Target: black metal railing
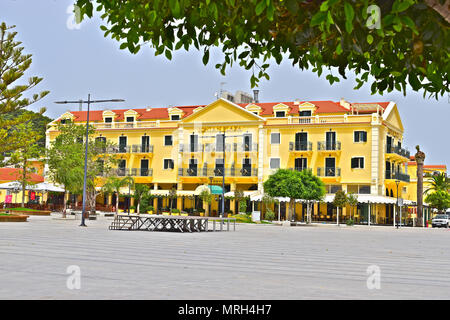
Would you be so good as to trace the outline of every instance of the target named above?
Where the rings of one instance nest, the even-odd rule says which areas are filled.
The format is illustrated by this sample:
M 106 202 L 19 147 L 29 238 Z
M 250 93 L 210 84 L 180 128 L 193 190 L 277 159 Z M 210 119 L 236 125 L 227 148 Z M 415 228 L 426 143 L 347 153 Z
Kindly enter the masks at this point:
M 153 153 L 154 148 L 153 145 L 132 145 L 131 147 L 131 151 L 134 153 Z
M 114 168 L 107 171 L 99 172 L 98 176 L 106 177 L 113 176 L 126 177 L 124 176 L 141 177 L 152 177 L 153 175 L 153 169 L 149 168 Z
M 394 153 L 409 159 L 410 157 L 410 151 L 407 150 L 398 146 L 386 146 L 386 153 Z
M 341 150 L 341 142 L 338 141 L 334 142 L 328 141 L 324 141 L 322 142 L 318 142 L 318 150 L 321 151 L 337 151 Z
M 340 177 L 341 175 L 341 169 L 336 167 L 321 167 L 317 168 L 317 176 L 322 177 Z
M 299 171 L 308 170 L 312 172 L 312 168 L 302 167 L 295 167 L 293 168 L 289 168 L 289 170 L 294 171 Z
M 289 145 L 289 150 L 292 151 L 312 151 L 312 142 L 304 142 L 297 141 L 293 142 L 290 142 Z
M 392 171 L 390 170 L 386 170 L 385 175 L 385 179 L 393 179 L 405 182 L 410 182 L 410 175 L 404 173 Z
M 178 171 L 179 176 L 187 177 L 191 176 L 192 177 L 219 177 L 223 176 L 223 168 L 219 167 L 220 168 L 209 168 L 202 167 L 198 168 L 179 168 L 179 173 Z M 240 167 L 238 168 L 225 168 L 225 177 L 253 177 L 257 176 L 257 168 Z

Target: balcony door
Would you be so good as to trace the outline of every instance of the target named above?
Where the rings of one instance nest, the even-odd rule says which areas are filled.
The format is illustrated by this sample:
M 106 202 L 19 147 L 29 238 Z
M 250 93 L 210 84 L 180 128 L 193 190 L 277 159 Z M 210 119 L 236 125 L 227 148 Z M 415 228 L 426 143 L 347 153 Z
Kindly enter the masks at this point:
M 385 179 L 391 179 L 392 173 L 391 163 L 388 161 L 386 161 L 386 170 Z
M 307 134 L 306 132 L 297 132 L 295 136 L 295 150 L 307 150 L 307 143 L 308 139 Z
M 127 144 L 127 137 L 125 136 L 120 136 L 119 139 L 119 151 L 120 153 L 124 153 L 126 152 Z
M 330 176 L 332 177 L 336 175 L 336 159 L 334 158 L 325 158 L 325 176 Z
M 150 141 L 150 137 L 148 136 L 142 136 L 141 139 L 141 144 L 142 152 L 148 153 L 149 151 Z
M 252 165 L 251 164 L 251 159 L 247 158 L 243 159 L 242 171 L 242 175 L 245 176 L 251 176 Z
M 307 167 L 307 158 L 296 158 L 295 161 L 295 170 L 300 171 L 305 170 Z
M 125 176 L 126 170 L 126 160 L 122 160 L 124 159 L 120 160 L 119 159 L 118 168 L 118 175 L 121 176 Z
M 252 149 L 252 135 L 250 134 L 244 134 L 243 139 L 243 150 L 246 151 L 251 151 Z
M 190 135 L 190 152 L 197 152 L 198 150 L 198 135 Z
M 198 169 L 197 159 L 190 159 L 189 162 L 189 168 L 188 172 L 189 176 L 197 176 L 197 167 Z
M 391 153 L 393 142 L 393 141 L 392 137 L 388 136 L 387 135 L 386 146 L 386 151 L 387 153 Z
M 333 132 L 329 131 L 331 132 L 326 132 L 326 150 L 335 150 L 336 148 L 336 132 Z
M 215 170 L 215 176 L 223 176 L 224 170 L 225 169 L 224 164 L 224 159 L 216 159 Z
M 149 169 L 149 160 L 147 159 L 141 159 L 141 164 L 140 175 L 143 176 L 148 176 L 149 171 L 148 167 Z
M 99 137 L 95 138 L 96 142 L 102 146 L 103 153 L 104 152 L 106 152 L 106 137 Z
M 223 134 L 217 134 L 216 137 L 216 151 L 224 151 L 224 143 Z

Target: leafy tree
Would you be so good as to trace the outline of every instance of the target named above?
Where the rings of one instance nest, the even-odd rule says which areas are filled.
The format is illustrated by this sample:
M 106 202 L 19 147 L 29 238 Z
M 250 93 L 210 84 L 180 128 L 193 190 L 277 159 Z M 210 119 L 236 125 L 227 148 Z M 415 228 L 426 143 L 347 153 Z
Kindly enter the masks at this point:
M 437 98 L 449 92 L 448 66 L 449 62 L 449 28 L 448 4 L 441 0 L 328 0 L 324 1 L 298 0 L 196 0 L 143 1 L 138 0 L 122 1 L 96 0 L 96 10 L 101 12 L 106 25 L 101 26 L 104 34 L 121 43 L 120 48 L 135 54 L 145 45 L 150 45 L 158 56 L 162 54 L 171 61 L 173 52 L 182 48 L 189 50 L 194 47 L 203 52 L 203 64 L 208 64 L 211 48 L 218 47 L 223 51 L 224 61 L 215 66 L 224 75 L 226 68 L 236 63 L 248 70 L 252 70 L 251 85 L 256 86 L 262 77 L 269 79 L 267 71 L 270 65 L 268 61 L 271 57 L 279 64 L 286 59 L 303 70 L 310 68 L 320 76 L 324 70 L 328 71 L 326 78 L 331 84 L 341 79 L 332 72 L 334 68 L 345 80 L 347 71 L 353 71 L 357 76 L 355 88 L 359 88 L 365 83 L 372 82 L 371 92 L 381 94 L 395 90 L 406 92 L 406 85 L 410 84 L 414 91 L 420 90 Z M 75 0 L 81 17 L 93 17 L 94 0 Z
M 30 121 L 45 112 L 45 107 L 41 109 L 38 114 L 30 112 L 22 113 L 12 117 L 10 115 L 31 105 L 37 102 L 46 96 L 50 92 L 46 91 L 34 94 L 29 99 L 23 95 L 30 93 L 30 91 L 42 81 L 42 78 L 36 77 L 29 78 L 27 83 L 18 83 L 32 64 L 31 55 L 23 53 L 23 48 L 20 42 L 15 40 L 17 32 L 13 31 L 15 26 L 8 26 L 4 23 L 0 23 L 0 142 L 0 164 L 3 159 L 5 154 L 18 149 L 29 143 L 27 140 L 23 140 L 19 131 L 22 125 Z
M 85 143 L 86 126 L 71 123 L 58 126 L 59 134 L 51 143 L 46 152 L 50 180 L 63 186 L 65 190 L 63 217 L 65 217 L 66 199 L 67 193 L 78 194 L 82 194 L 84 181 Z M 89 138 L 86 189 L 87 199 L 92 211 L 95 206 L 95 199 L 99 192 L 96 188 L 103 181 L 98 177 L 108 172 L 117 160 L 111 156 L 103 153 L 105 149 L 113 145 L 109 141 L 105 142 L 93 139 L 94 127 L 89 127 Z
M 439 190 L 432 193 L 431 193 L 426 196 L 425 200 L 431 207 L 435 208 L 440 212 L 445 212 L 447 208 L 450 208 L 450 196 L 449 192 L 443 190 Z
M 426 194 L 430 192 L 441 191 L 447 191 L 447 193 L 450 189 L 450 180 L 447 176 L 446 173 L 442 172 L 444 173 L 428 176 L 428 181 L 427 181 L 430 185 L 424 193 Z
M 137 213 L 141 213 L 140 208 L 141 203 L 144 198 L 149 192 L 149 186 L 144 184 L 135 184 L 134 187 L 134 195 L 136 210 Z
M 353 209 L 357 206 L 358 202 L 358 200 L 357 196 L 353 193 L 349 193 L 347 196 L 347 200 L 351 210 L 350 213 L 350 219 L 352 219 L 352 217 Z
M 310 209 L 311 201 L 314 200 L 319 201 L 325 194 L 325 188 L 323 183 L 318 177 L 314 176 L 310 170 L 295 171 L 284 169 L 279 169 L 276 173 L 269 176 L 268 180 L 264 182 L 264 189 L 266 193 L 273 197 L 290 197 L 289 205 L 288 220 L 292 220 L 295 202 L 296 199 L 302 199 L 307 201 L 308 209 L 308 224 L 311 220 L 310 213 Z
M 44 149 L 37 142 L 42 138 L 42 134 L 36 131 L 31 122 L 19 124 L 17 127 L 17 137 L 28 142 L 22 145 L 12 153 L 8 163 L 20 169 L 20 179 L 22 190 L 22 207 L 25 206 L 26 187 L 31 184 L 30 175 L 33 171 L 34 167 L 32 166 L 31 159 L 40 159 L 44 153 Z
M 339 208 L 341 208 L 345 207 L 348 202 L 348 200 L 347 196 L 345 192 L 341 190 L 338 190 L 335 194 L 334 201 L 333 199 L 333 204 L 336 208 L 337 206 L 337 223 L 339 226 Z
M 269 220 L 273 220 L 275 216 L 274 212 L 271 210 L 270 205 L 272 205 L 274 203 L 278 202 L 276 199 L 268 194 L 264 194 L 261 200 L 264 205 L 266 213 L 265 217 Z
M 203 203 L 207 204 L 207 211 L 205 215 L 205 216 L 209 216 L 211 212 L 211 205 L 213 196 L 210 191 L 206 190 L 203 190 L 199 195 L 199 197 L 202 201 Z
M 134 185 L 134 181 L 132 177 L 124 177 L 122 178 L 114 176 L 109 176 L 111 177 L 108 177 L 104 185 L 103 186 L 103 192 L 108 193 L 112 193 L 116 195 L 116 214 L 118 214 L 119 206 L 119 198 L 121 194 L 120 189 L 124 187 L 130 187 Z

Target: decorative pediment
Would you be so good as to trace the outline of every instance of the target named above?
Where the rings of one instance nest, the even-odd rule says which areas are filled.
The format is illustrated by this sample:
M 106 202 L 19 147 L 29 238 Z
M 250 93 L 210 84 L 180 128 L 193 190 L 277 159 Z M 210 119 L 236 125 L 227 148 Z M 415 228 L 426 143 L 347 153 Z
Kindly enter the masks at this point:
M 169 115 L 174 114 L 183 114 L 183 111 L 180 109 L 176 107 L 171 107 L 167 109 L 169 110 L 168 111 Z
M 222 98 L 221 98 L 206 106 L 201 108 L 197 111 L 183 119 L 183 123 L 197 122 L 201 122 L 205 123 L 210 122 L 229 122 L 252 121 L 263 121 L 264 119 L 258 115 L 227 100 Z
M 76 117 L 70 112 L 66 112 L 62 115 L 61 115 L 59 119 L 61 120 L 65 119 L 69 119 L 72 120 Z
M 126 116 L 134 116 L 138 115 L 138 112 L 134 111 L 136 110 L 131 109 L 124 112 L 125 117 Z
M 258 116 L 261 111 L 263 109 L 259 106 L 254 104 L 250 104 L 246 106 L 245 109 L 250 112 L 255 113 L 256 113 Z
M 309 102 L 304 102 L 300 104 L 299 105 L 299 109 L 304 109 L 308 110 L 313 109 L 316 107 L 315 105 Z
M 195 113 L 205 108 L 203 107 L 198 107 L 194 109 L 193 108 L 193 113 Z

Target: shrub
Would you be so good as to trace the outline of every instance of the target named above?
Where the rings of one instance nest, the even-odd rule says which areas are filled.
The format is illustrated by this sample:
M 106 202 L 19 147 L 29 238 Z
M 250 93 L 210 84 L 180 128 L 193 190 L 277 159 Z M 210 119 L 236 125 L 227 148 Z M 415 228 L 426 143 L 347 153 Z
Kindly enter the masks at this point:
M 172 213 L 180 213 L 181 211 L 179 209 L 175 208 L 173 210 L 172 208 Z
M 346 221 L 346 224 L 349 226 L 353 226 L 354 224 L 354 220 L 350 219 Z
M 271 221 L 275 219 L 275 214 L 272 210 L 268 209 L 265 214 L 265 219 L 270 220 L 271 220 Z

